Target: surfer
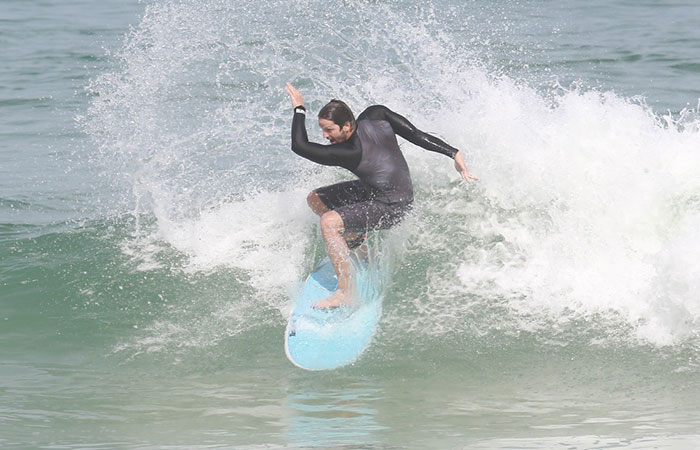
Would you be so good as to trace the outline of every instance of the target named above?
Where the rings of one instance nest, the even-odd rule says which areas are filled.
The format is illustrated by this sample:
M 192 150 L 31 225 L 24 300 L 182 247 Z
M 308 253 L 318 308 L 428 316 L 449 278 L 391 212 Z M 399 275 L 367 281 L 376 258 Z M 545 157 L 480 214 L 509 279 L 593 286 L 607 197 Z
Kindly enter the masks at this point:
M 306 109 L 301 93 L 288 82 L 285 88 L 290 97 L 294 113 L 292 125 L 292 151 L 309 160 L 324 165 L 343 167 L 356 175 L 358 179 L 315 189 L 307 197 L 308 206 L 320 217 L 322 235 L 330 259 L 338 278 L 336 293 L 314 305 L 320 308 L 338 307 L 349 302 L 350 268 L 350 250 L 361 245 L 367 231 L 390 228 L 400 222 L 410 209 L 413 201 L 413 188 L 408 166 L 398 146 L 396 134 L 422 148 L 452 157 L 456 169 L 468 183 L 478 179 L 468 171 L 461 151 L 452 147 L 440 139 L 417 129 L 405 118 L 382 105 L 370 106 L 361 113 L 356 120 L 350 108 L 340 100 L 332 100 L 318 112 L 318 122 L 324 138 L 329 140 L 330 146 L 309 142 L 305 126 Z

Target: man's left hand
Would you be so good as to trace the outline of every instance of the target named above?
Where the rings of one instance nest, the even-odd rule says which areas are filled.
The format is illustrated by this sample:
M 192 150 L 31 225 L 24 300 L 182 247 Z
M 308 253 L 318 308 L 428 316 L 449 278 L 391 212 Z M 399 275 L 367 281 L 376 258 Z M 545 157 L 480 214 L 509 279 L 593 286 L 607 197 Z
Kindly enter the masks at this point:
M 454 159 L 455 163 L 455 168 L 460 174 L 463 180 L 464 180 L 470 184 L 472 184 L 473 180 L 478 180 L 479 178 L 471 174 L 468 170 L 461 151 L 458 151 L 455 155 Z

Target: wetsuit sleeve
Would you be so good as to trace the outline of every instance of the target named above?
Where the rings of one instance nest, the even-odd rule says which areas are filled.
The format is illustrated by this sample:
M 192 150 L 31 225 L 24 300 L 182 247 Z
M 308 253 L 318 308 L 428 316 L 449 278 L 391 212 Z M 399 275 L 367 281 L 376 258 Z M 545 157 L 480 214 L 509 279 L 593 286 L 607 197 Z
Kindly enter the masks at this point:
M 424 132 L 418 129 L 404 117 L 381 105 L 374 105 L 366 109 L 357 119 L 383 120 L 388 121 L 394 132 L 398 135 L 412 143 L 425 149 L 446 155 L 453 158 L 459 150 L 449 145 L 440 139 Z
M 291 147 L 293 152 L 309 160 L 319 164 L 331 166 L 339 166 L 353 171 L 359 164 L 361 157 L 361 151 L 346 143 L 327 145 L 309 142 L 305 125 L 305 110 L 301 108 L 297 107 L 294 114 L 292 125 L 292 143 Z

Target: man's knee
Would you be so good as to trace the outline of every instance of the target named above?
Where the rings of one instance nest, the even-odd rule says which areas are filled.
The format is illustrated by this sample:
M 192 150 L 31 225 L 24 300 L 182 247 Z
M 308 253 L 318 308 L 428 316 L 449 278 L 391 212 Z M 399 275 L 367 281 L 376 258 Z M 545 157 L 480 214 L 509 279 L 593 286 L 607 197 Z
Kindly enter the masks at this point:
M 344 223 L 342 217 L 335 211 L 328 211 L 321 216 L 321 228 L 324 233 L 332 232 L 341 233 L 344 231 Z
M 320 198 L 315 190 L 310 192 L 307 196 L 307 203 L 314 213 L 321 215 L 329 211 L 329 210 Z

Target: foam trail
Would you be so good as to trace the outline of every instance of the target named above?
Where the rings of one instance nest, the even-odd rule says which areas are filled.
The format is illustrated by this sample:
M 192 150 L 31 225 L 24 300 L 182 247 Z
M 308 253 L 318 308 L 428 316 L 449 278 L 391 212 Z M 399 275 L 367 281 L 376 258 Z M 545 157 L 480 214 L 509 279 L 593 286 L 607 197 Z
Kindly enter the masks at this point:
M 280 305 L 279 294 L 307 269 L 304 257 L 313 245 L 315 217 L 303 205 L 306 191 L 338 179 L 340 171 L 321 168 L 294 156 L 289 150 L 289 105 L 282 88 L 289 79 L 299 86 L 313 112 L 331 97 L 345 98 L 356 111 L 374 103 L 383 103 L 465 151 L 472 171 L 482 179 L 473 187 L 463 186 L 447 159 L 403 144 L 416 184 L 415 212 L 400 231 L 405 249 L 396 265 L 394 298 L 388 298 L 387 322 L 396 328 L 426 335 L 452 333 L 477 337 L 497 329 L 578 335 L 572 324 L 579 320 L 596 322 L 596 342 L 620 338 L 627 343 L 645 342 L 660 346 L 699 341 L 700 319 L 696 265 L 689 256 L 699 245 L 693 233 L 700 205 L 698 112 L 685 109 L 680 117 L 661 117 L 641 102 L 603 91 L 531 85 L 480 62 L 490 59 L 490 38 L 449 32 L 450 15 L 427 8 L 406 9 L 355 1 L 342 17 L 326 12 L 340 9 L 344 2 L 273 2 L 270 6 L 280 14 L 260 15 L 256 2 L 155 1 L 115 57 L 121 68 L 96 79 L 90 89 L 97 94 L 85 126 L 100 146 L 100 159 L 116 182 L 125 187 L 127 205 L 140 198 L 134 214 L 152 217 L 155 225 L 139 232 L 188 256 L 184 271 L 215 272 L 223 267 L 248 273 L 251 288 L 269 304 Z M 321 141 L 319 133 L 309 121 L 310 138 Z M 242 24 L 256 24 L 247 35 L 240 34 Z M 473 16 L 463 28 L 480 29 Z
M 669 313 L 659 314 L 659 286 L 667 276 L 668 254 L 680 238 L 688 238 L 685 222 L 697 209 L 700 181 L 690 174 L 700 169 L 697 132 L 685 131 L 675 126 L 664 127 L 648 108 L 610 93 L 573 91 L 559 96 L 554 107 L 530 90 L 506 84 L 499 85 L 501 101 L 486 106 L 483 118 L 474 124 L 481 129 L 501 131 L 487 136 L 486 151 L 480 157 L 483 195 L 489 202 L 485 229 L 504 238 L 487 250 L 480 248 L 481 257 L 460 264 L 459 275 L 466 286 L 496 286 L 483 295 L 507 298 L 512 309 L 522 315 L 538 315 L 563 320 L 576 316 L 618 314 L 636 330 L 637 336 L 658 344 L 676 343 L 699 333 L 697 309 L 700 299 L 688 293 L 687 288 L 665 290 Z M 693 266 L 677 264 L 673 275 L 692 280 Z
M 161 224 L 160 237 L 191 257 L 189 269 L 194 271 L 209 270 L 222 266 L 240 269 L 249 274 L 251 285 L 260 291 L 268 290 L 273 286 L 279 289 L 300 279 L 303 266 L 304 250 L 313 234 L 308 231 L 312 225 L 312 215 L 308 214 L 305 202 L 306 191 L 294 190 L 290 192 L 261 192 L 246 200 L 229 203 L 203 212 L 196 218 L 179 222 Z

